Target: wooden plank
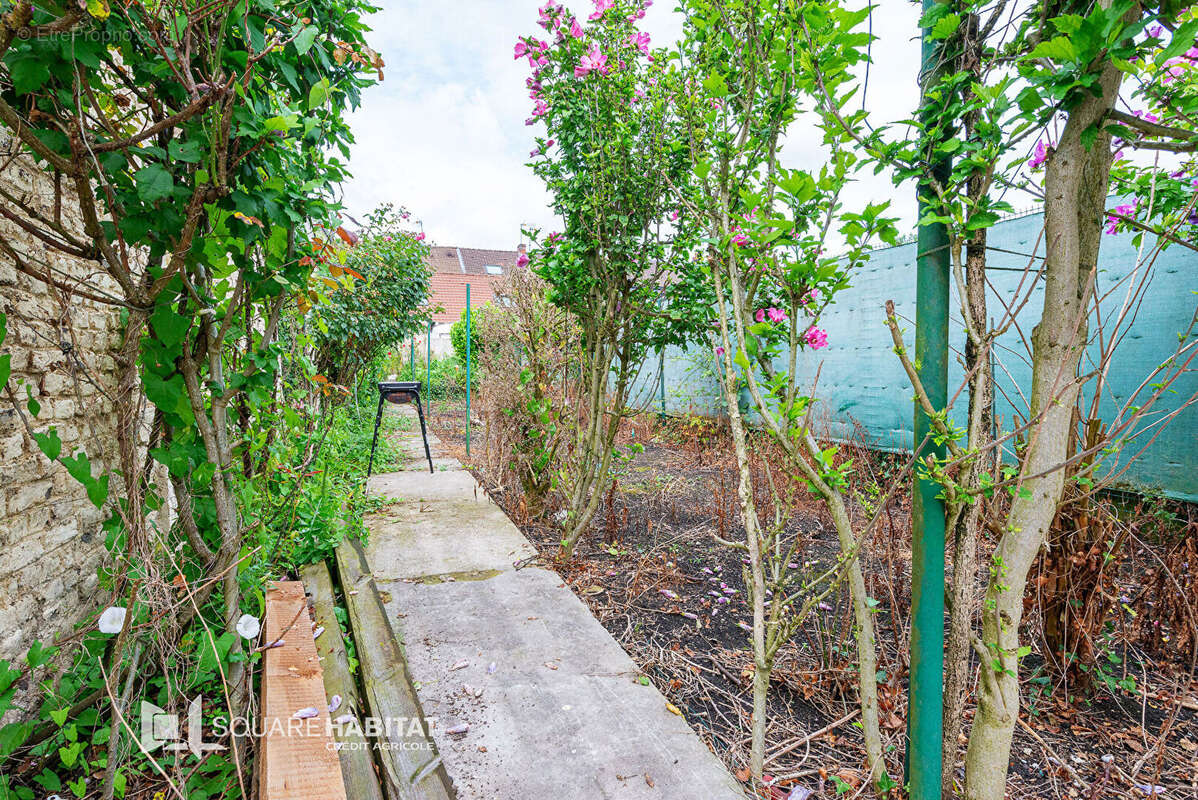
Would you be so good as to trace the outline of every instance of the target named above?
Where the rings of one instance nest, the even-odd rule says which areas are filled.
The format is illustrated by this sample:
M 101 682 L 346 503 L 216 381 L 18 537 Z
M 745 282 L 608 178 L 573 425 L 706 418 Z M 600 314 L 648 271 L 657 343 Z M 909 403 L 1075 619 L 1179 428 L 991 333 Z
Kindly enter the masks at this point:
M 262 662 L 261 695 L 261 717 L 263 732 L 258 764 L 260 800 L 347 800 L 338 757 L 332 740 L 321 666 L 317 653 L 303 585 L 297 581 L 277 581 L 267 587 L 263 643 L 282 640 L 282 645 L 265 650 Z M 318 713 L 310 718 L 296 719 L 296 712 L 313 707 Z
M 387 618 L 383 603 L 359 545 L 347 539 L 336 550 L 336 559 L 354 638 L 367 708 L 372 718 L 389 722 L 380 733 L 379 760 L 383 769 L 383 789 L 388 800 L 447 800 L 453 796 L 450 780 L 428 732 L 429 728 L 410 678 L 402 650 Z M 419 720 L 418 732 L 413 732 L 413 720 Z
M 351 713 L 361 722 L 366 712 L 360 700 L 357 686 L 349 667 L 348 657 L 334 610 L 335 602 L 330 573 L 325 561 L 303 567 L 301 577 L 314 606 L 316 626 L 325 628 L 325 633 L 315 639 L 317 653 L 321 660 L 325 689 L 328 697 L 339 696 L 343 699 L 340 708 L 331 715 L 335 718 Z M 346 795 L 355 800 L 383 800 L 383 795 L 372 752 L 373 743 L 364 736 L 360 724 L 334 725 L 334 738 L 340 744 L 339 755 Z

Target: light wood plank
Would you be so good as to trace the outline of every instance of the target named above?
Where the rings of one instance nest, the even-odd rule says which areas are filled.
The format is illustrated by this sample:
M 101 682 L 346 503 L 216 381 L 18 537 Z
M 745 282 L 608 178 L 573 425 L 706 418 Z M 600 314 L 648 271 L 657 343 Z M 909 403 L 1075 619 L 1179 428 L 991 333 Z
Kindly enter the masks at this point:
M 360 700 L 357 686 L 349 667 L 348 657 L 334 610 L 335 603 L 330 573 L 325 561 L 303 567 L 301 574 L 305 587 L 314 604 L 316 626 L 325 628 L 325 632 L 315 639 L 316 649 L 321 661 L 326 692 L 330 699 L 337 694 L 342 698 L 341 707 L 330 715 L 335 718 L 352 712 L 359 722 L 367 714 Z M 357 800 L 384 800 L 372 752 L 373 743 L 365 738 L 359 725 L 334 726 L 334 737 L 341 745 L 339 755 L 347 797 Z
M 265 650 L 262 662 L 261 695 L 261 718 L 264 732 L 259 755 L 259 797 L 263 800 L 347 800 L 339 760 L 329 729 L 329 716 L 321 666 L 317 653 L 303 585 L 297 581 L 277 581 L 267 588 L 263 643 L 282 640 L 283 645 Z M 307 719 L 295 719 L 295 713 L 306 708 L 317 708 L 317 716 Z

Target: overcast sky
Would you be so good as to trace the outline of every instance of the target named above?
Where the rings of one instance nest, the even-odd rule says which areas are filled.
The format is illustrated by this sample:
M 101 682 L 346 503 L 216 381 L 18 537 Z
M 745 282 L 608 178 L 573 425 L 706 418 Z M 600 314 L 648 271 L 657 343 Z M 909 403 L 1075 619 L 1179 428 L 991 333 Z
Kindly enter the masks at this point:
M 519 242 L 521 224 L 557 228 L 541 182 L 526 165 L 537 127 L 523 125 L 532 107 L 525 88 L 526 62 L 513 60 L 512 50 L 518 36 L 536 32 L 536 0 L 381 0 L 385 8 L 371 18 L 370 42 L 386 61 L 385 81 L 365 91 L 363 105 L 350 120 L 357 141 L 352 150 L 351 170 L 355 177 L 344 186 L 346 208 L 356 217 L 384 201 L 407 206 L 435 244 L 510 249 Z M 909 117 L 917 105 L 918 5 L 901 0 L 881 0 L 873 18 L 875 68 L 871 71 L 867 101 L 876 119 L 890 121 Z M 845 198 L 848 205 L 891 198 L 904 222 L 914 222 L 914 201 L 883 177 L 864 178 Z M 682 27 L 671 0 L 657 0 L 644 21 L 656 47 L 676 40 Z M 816 166 L 822 160 L 814 143 L 818 140 L 796 125 L 783 151 L 783 160 L 789 167 Z M 567 5 L 584 16 L 592 9 L 589 0 L 571 0 Z

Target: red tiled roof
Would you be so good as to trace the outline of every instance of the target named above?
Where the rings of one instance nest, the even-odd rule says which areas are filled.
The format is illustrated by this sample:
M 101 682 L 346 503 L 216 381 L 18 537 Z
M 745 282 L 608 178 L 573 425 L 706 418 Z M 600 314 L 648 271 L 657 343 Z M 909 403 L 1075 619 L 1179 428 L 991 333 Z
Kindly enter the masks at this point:
M 466 306 L 466 284 L 470 285 L 470 297 L 472 309 L 477 309 L 485 303 L 494 299 L 493 285 L 502 279 L 502 276 L 453 274 L 442 272 L 436 272 L 430 277 L 431 300 L 432 304 L 441 306 L 443 311 L 433 314 L 433 322 L 457 322 Z
M 450 246 L 432 246 L 428 259 L 428 263 L 435 273 L 450 273 L 476 275 L 487 275 L 486 266 L 500 266 L 505 274 L 515 266 L 518 251 L 498 250 L 471 248 L 461 248 Z
M 466 283 L 471 285 L 471 308 L 476 308 L 494 299 L 493 284 L 501 280 L 514 269 L 518 255 L 518 251 L 496 250 L 447 246 L 432 246 L 427 262 L 433 271 L 430 281 L 431 301 L 434 306 L 439 305 L 445 310 L 433 315 L 434 322 L 455 322 L 459 320 L 466 304 Z M 501 274 L 491 274 L 486 270 L 486 266 L 499 266 L 502 270 Z

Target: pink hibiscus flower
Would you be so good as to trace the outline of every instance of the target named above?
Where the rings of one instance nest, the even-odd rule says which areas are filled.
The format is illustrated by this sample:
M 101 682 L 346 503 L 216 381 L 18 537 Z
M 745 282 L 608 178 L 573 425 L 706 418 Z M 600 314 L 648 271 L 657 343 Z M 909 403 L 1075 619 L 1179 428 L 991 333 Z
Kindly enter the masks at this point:
M 583 77 L 594 71 L 602 75 L 608 75 L 607 56 L 601 52 L 597 43 L 591 47 L 589 51 L 581 57 L 579 65 L 575 66 L 574 73 L 575 77 Z
M 588 19 L 593 21 L 602 17 L 606 12 L 614 7 L 615 0 L 594 0 L 595 11 L 590 15 Z

